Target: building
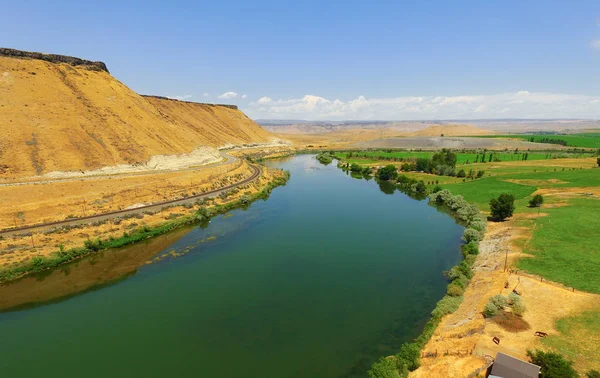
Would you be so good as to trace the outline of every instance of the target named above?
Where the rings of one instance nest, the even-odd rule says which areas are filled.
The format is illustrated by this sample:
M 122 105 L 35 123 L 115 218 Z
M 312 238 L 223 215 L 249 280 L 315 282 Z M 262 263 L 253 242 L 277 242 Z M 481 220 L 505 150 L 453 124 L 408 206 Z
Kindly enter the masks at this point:
M 488 378 L 539 378 L 540 371 L 541 367 L 521 360 L 502 353 L 498 353 L 494 362 L 491 368 L 491 372 Z

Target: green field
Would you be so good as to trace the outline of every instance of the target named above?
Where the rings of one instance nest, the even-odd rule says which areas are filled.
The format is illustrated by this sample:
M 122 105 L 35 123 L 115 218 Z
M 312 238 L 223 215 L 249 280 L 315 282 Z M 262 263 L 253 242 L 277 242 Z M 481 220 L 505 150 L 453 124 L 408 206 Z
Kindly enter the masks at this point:
M 554 134 L 546 134 L 542 135 L 538 134 L 535 135 L 529 134 L 501 135 L 482 136 L 486 138 L 495 138 L 518 139 L 529 141 L 533 137 L 535 142 L 539 142 L 542 138 L 559 139 L 567 142 L 568 147 L 574 147 L 593 148 L 600 149 L 600 131 L 595 133 L 581 133 L 564 135 Z
M 526 252 L 535 256 L 534 258 L 523 258 L 518 261 L 517 266 L 532 273 L 541 275 L 551 280 L 562 283 L 567 286 L 590 292 L 600 293 L 600 236 L 598 231 L 600 208 L 600 201 L 596 199 L 589 199 L 578 198 L 569 200 L 568 206 L 543 209 L 548 216 L 537 218 L 534 234 L 527 247 Z
M 415 160 L 418 158 L 430 158 L 436 152 L 427 152 L 421 151 L 417 152 L 409 151 L 392 151 L 376 150 L 374 151 L 366 151 L 354 152 L 353 155 L 360 154 L 360 156 L 356 156 L 348 157 L 349 152 L 338 152 L 333 155 L 338 159 L 346 161 L 350 163 L 367 164 L 374 164 L 383 161 L 377 158 L 387 158 L 411 160 Z M 529 152 L 527 156 L 527 161 L 565 158 L 573 158 L 590 157 L 592 154 L 582 153 L 570 153 L 553 151 L 555 152 Z M 503 152 L 493 152 L 494 161 L 508 162 L 515 161 L 522 161 L 525 153 Z M 480 160 L 483 154 L 471 153 L 457 153 L 457 165 L 470 163 L 474 163 L 478 156 Z M 489 162 L 490 152 L 485 152 L 486 162 Z
M 507 170 L 495 172 L 493 176 L 451 183 L 441 183 L 442 188 L 450 190 L 454 194 L 461 194 L 467 201 L 477 204 L 482 211 L 489 212 L 489 200 L 503 193 L 509 193 L 515 196 L 516 213 L 536 213 L 537 209 L 527 208 L 532 193 L 539 189 L 550 188 L 583 188 L 574 192 L 575 198 L 568 197 L 567 206 L 551 207 L 555 203 L 561 201 L 563 206 L 565 197 L 547 196 L 545 206 L 540 210 L 548 216 L 520 221 L 520 225 L 534 228 L 533 236 L 523 251 L 535 258 L 523 258 L 516 264 L 519 268 L 576 289 L 600 294 L 600 235 L 598 231 L 600 224 L 600 200 L 594 197 L 585 197 L 586 188 L 600 186 L 600 169 L 554 170 L 546 166 L 530 167 L 521 167 L 517 166 Z M 532 173 L 531 168 L 540 170 Z M 420 179 L 412 173 L 408 175 Z

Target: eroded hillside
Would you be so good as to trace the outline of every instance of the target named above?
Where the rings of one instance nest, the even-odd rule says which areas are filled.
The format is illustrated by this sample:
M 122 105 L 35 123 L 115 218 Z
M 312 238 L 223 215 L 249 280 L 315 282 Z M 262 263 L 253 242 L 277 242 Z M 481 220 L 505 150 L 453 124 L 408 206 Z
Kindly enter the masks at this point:
M 139 95 L 99 67 L 103 63 L 83 61 L 75 58 L 52 59 L 59 56 L 43 55 L 44 61 L 35 55 L 15 56 L 14 50 L 0 50 L 0 162 L 0 172 L 4 177 L 38 175 L 54 171 L 74 171 L 91 170 L 109 166 L 145 163 L 153 156 L 189 153 L 201 146 L 218 147 L 231 144 L 269 143 L 272 138 L 270 134 L 243 114 L 236 107 L 191 103 Z

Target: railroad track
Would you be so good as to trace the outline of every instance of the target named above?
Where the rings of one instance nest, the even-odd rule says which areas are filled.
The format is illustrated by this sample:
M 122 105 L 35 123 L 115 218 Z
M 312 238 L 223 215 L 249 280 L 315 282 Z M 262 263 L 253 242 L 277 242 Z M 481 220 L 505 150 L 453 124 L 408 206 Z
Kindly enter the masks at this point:
M 221 193 L 239 186 L 245 185 L 254 181 L 260 176 L 262 169 L 256 165 L 248 164 L 253 171 L 251 176 L 236 183 L 200 194 L 191 196 L 185 198 L 170 200 L 158 203 L 143 206 L 132 209 L 121 210 L 60 221 L 46 223 L 20 227 L 16 228 L 1 230 L 0 237 L 8 237 L 17 234 L 27 233 L 64 226 L 71 226 L 91 223 L 97 221 L 102 221 L 119 216 L 137 214 L 148 211 L 161 210 L 166 206 L 190 204 L 200 199 L 209 198 L 217 196 Z

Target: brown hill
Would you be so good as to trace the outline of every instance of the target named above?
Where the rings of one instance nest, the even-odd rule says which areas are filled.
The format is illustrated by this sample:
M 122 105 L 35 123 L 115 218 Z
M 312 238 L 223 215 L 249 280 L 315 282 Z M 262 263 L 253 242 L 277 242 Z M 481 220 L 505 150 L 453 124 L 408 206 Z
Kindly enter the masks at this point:
M 24 52 L 20 55 L 9 49 L 0 49 L 0 150 L 0 176 L 14 176 L 37 175 L 53 171 L 89 170 L 120 164 L 136 164 L 148 161 L 152 156 L 188 153 L 200 146 L 218 147 L 228 144 L 263 143 L 271 142 L 272 136 L 235 107 L 184 102 L 162 98 L 140 96 L 110 75 L 104 64 L 75 58 Z
M 406 136 L 439 136 L 443 134 L 445 136 L 475 136 L 490 135 L 494 134 L 494 132 L 487 130 L 468 125 L 437 125 L 433 126 L 430 126 L 424 129 L 406 134 Z

